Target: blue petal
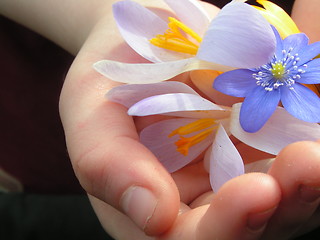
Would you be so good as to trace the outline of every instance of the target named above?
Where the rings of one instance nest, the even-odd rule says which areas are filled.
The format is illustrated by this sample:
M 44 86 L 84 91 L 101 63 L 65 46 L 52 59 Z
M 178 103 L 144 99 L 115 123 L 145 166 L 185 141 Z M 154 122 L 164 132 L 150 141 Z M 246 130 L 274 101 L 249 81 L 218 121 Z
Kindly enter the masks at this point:
M 312 91 L 308 88 L 300 84 L 295 84 L 292 90 L 286 87 L 281 87 L 281 100 L 284 107 L 287 111 L 295 117 L 299 119 L 303 120 L 307 122 L 320 122 L 320 98 Z
M 199 48 L 197 56 L 201 59 L 206 61 L 213 62 L 228 66 L 239 68 L 251 68 L 258 67 L 268 62 L 273 56 L 276 43 L 274 34 L 270 25 L 264 17 L 255 9 L 247 4 L 239 2 L 233 1 L 226 5 L 212 21 L 207 31 Z
M 305 70 L 306 72 L 302 74 L 301 73 L 301 78 L 297 80 L 296 81 L 300 83 L 311 84 L 316 84 L 320 83 L 320 59 L 315 59 L 307 63 L 307 67 Z
M 227 72 L 226 72 L 220 75 L 214 80 L 213 87 L 217 90 L 225 94 L 237 97 L 243 97 L 247 96 L 247 94 L 253 90 L 253 88 L 257 86 L 253 77 L 252 76 L 255 72 L 252 71 L 247 69 L 236 69 L 238 70 L 234 70 Z
M 297 33 L 299 34 L 294 34 L 290 35 L 283 40 L 283 49 L 287 50 L 292 49 L 290 53 L 293 55 L 300 52 L 300 50 L 304 48 L 308 45 L 309 39 L 304 33 Z
M 283 47 L 283 41 L 279 33 L 275 27 L 271 25 L 273 31 L 276 39 L 276 46 L 275 55 L 279 57 L 280 58 L 282 58 L 282 54 L 284 54 L 282 52 L 284 48 Z
M 299 59 L 300 57 L 299 64 L 300 65 L 301 65 L 309 61 L 314 58 L 318 55 L 320 54 L 320 42 L 317 42 L 313 43 L 304 47 L 299 53 Z
M 270 91 L 266 91 L 263 87 L 257 86 L 244 101 L 241 108 L 240 113 L 240 123 L 243 129 L 248 132 L 256 132 L 263 127 L 263 126 L 271 116 L 275 110 L 279 102 L 280 98 L 280 92 L 277 90 Z

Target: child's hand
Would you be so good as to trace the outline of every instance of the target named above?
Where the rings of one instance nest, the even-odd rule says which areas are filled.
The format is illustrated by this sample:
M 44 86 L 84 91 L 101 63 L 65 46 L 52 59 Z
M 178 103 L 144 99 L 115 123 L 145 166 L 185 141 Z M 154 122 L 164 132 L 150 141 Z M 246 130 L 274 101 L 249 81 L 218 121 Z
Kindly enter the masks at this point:
M 306 228 L 301 228 L 302 233 L 318 223 L 310 217 L 318 205 L 318 201 L 306 204 L 299 198 L 302 185 L 319 187 L 320 182 L 318 162 L 319 156 L 319 144 L 308 142 L 300 143 L 290 146 L 281 153 L 268 174 L 255 173 L 241 176 L 229 182 L 214 196 L 210 191 L 209 179 L 201 163 L 186 168 L 170 176 L 154 156 L 139 142 L 134 123 L 122 106 L 106 101 L 102 96 L 116 84 L 104 78 L 94 71 L 91 66 L 95 62 L 102 59 L 111 59 L 126 62 L 144 61 L 122 42 L 113 22 L 112 17 L 108 15 L 98 22 L 80 51 L 67 77 L 61 97 L 61 114 L 66 134 L 69 153 L 77 176 L 84 189 L 91 195 L 92 204 L 103 225 L 108 232 L 117 239 L 148 239 L 142 230 L 151 235 L 163 234 L 161 239 L 259 239 L 263 236 L 284 239 L 288 239 L 300 225 L 305 224 Z M 303 193 L 309 200 L 311 194 Z M 308 156 L 300 149 L 306 149 Z M 265 225 L 271 217 L 268 226 Z M 305 158 L 300 157 L 303 153 Z M 178 210 L 180 214 L 177 218 Z

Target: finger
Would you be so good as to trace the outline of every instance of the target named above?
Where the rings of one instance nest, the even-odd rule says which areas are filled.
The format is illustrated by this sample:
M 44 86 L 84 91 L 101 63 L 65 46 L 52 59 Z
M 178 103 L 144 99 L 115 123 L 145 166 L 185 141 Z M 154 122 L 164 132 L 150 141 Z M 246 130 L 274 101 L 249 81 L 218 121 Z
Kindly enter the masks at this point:
M 310 39 L 311 42 L 315 42 L 320 40 L 320 36 L 319 32 L 320 28 L 320 15 L 319 17 L 320 8 L 319 1 L 317 0 L 309 0 L 307 5 L 304 0 L 296 0 L 293 7 L 292 12 L 292 17 L 299 29 L 301 31 L 307 34 Z
M 203 240 L 210 239 L 259 239 L 266 225 L 268 220 L 271 216 L 280 200 L 281 194 L 279 187 L 275 180 L 267 174 L 251 173 L 232 179 L 223 186 L 214 197 L 210 205 L 204 205 L 191 210 L 179 216 L 172 227 L 161 239 L 171 240 L 176 239 L 183 239 L 187 240 L 192 239 Z
M 125 213 L 142 229 L 149 234 L 159 234 L 168 228 L 174 220 L 177 214 L 179 207 L 179 195 L 173 180 L 151 152 L 140 143 L 131 118 L 127 116 L 126 109 L 116 104 L 107 102 L 102 104 L 94 110 L 88 118 L 74 126 L 72 130 L 66 131 L 69 153 L 77 176 L 80 182 L 86 191 Z
M 258 239 L 263 232 L 268 220 L 272 215 L 278 204 L 281 195 L 279 187 L 275 180 L 271 177 L 265 174 L 257 173 L 253 173 L 240 176 L 226 183 L 219 191 L 214 198 L 206 214 L 200 224 L 201 228 L 199 232 L 201 239 L 210 239 L 208 233 L 212 233 L 216 239 Z M 215 220 L 214 224 L 211 223 Z
M 104 201 L 130 217 L 140 229 L 151 235 L 156 235 L 166 230 L 176 218 L 179 210 L 179 194 L 174 182 L 171 177 L 153 155 L 138 140 L 138 136 L 132 118 L 127 115 L 127 109 L 119 105 L 107 102 L 104 96 L 109 89 L 117 84 L 105 78 L 93 70 L 92 64 L 104 58 L 122 61 L 133 62 L 143 62 L 139 56 L 131 50 L 129 46 L 122 43 L 121 37 L 117 33 L 114 22 L 108 17 L 99 21 L 92 32 L 76 58 L 67 76 L 60 99 L 60 112 L 65 131 L 69 155 L 76 174 L 81 184 L 87 192 Z
M 299 142 L 290 145 L 281 151 L 270 169 L 269 174 L 277 180 L 281 188 L 282 194 L 282 200 L 270 224 L 267 229 L 266 239 L 271 236 L 275 239 L 286 239 L 305 222 L 311 217 L 319 205 L 320 197 L 320 143 L 314 142 Z

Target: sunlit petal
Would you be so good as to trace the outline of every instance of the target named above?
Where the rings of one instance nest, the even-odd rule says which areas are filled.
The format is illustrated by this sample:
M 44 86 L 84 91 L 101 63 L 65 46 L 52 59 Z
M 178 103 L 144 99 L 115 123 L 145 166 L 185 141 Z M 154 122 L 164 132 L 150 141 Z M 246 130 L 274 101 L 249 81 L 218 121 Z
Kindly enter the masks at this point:
M 124 105 L 128 108 L 132 106 L 133 104 L 138 102 L 145 98 L 156 95 L 159 95 L 169 93 L 188 93 L 198 95 L 192 88 L 185 84 L 180 82 L 174 81 L 163 82 L 150 84 L 131 84 L 123 85 L 116 87 L 112 89 L 106 94 L 106 98 L 111 101 Z
M 284 38 L 292 34 L 298 33 L 300 32 L 298 28 L 290 16 L 280 7 L 273 3 L 269 1 L 263 0 L 257 0 L 257 2 L 261 4 L 264 8 L 259 8 L 261 14 L 273 25 L 277 28 L 281 35 L 283 39 Z
M 293 89 L 286 88 L 282 88 L 281 102 L 286 110 L 295 117 L 308 122 L 320 122 L 320 98 L 313 92 L 308 88 L 300 84 L 295 84 Z
M 213 144 L 210 159 L 210 181 L 213 191 L 217 192 L 222 185 L 229 180 L 240 175 L 244 174 L 244 165 L 241 157 L 235 146 L 234 146 L 229 137 L 221 125 L 218 130 Z
M 272 29 L 266 19 L 255 9 L 245 3 L 237 2 L 233 2 L 226 5 L 219 13 L 215 19 L 211 23 L 204 37 L 199 49 L 197 56 L 201 59 L 208 61 L 239 68 L 251 68 L 260 66 L 268 62 L 274 54 L 275 48 L 275 37 Z
M 258 132 L 254 133 L 249 133 L 243 130 L 239 123 L 240 109 L 242 104 L 239 103 L 234 105 L 233 107 L 230 126 L 230 130 L 232 134 L 241 141 L 248 145 L 252 147 L 271 154 L 277 155 L 283 148 L 289 144 L 299 141 L 315 141 L 320 138 L 320 126 L 316 123 L 309 123 L 298 119 L 289 114 L 285 109 L 278 107 L 270 118 L 262 128 Z
M 96 62 L 93 66 L 98 72 L 111 80 L 124 83 L 137 84 L 155 83 L 170 79 L 182 73 L 197 69 L 217 69 L 223 71 L 227 71 L 232 68 L 221 65 L 202 61 L 195 58 L 188 58 L 190 59 L 185 59 L 174 61 L 158 63 L 150 63 L 138 64 L 124 63 L 115 61 L 107 60 L 103 60 Z
M 193 0 L 164 0 L 170 7 L 175 13 L 179 19 L 179 20 L 192 29 L 201 36 L 204 34 L 210 21 L 210 18 L 208 14 L 202 7 L 199 1 Z
M 189 163 L 193 160 L 209 146 L 212 142 L 213 136 L 210 136 L 206 139 L 194 146 L 190 148 L 187 156 L 183 155 L 176 150 L 176 146 L 174 143 L 178 140 L 178 136 L 168 137 L 172 131 L 178 128 L 194 121 L 194 119 L 187 119 L 184 118 L 180 119 L 173 119 L 161 121 L 151 125 L 144 129 L 140 134 L 140 139 L 143 144 L 150 149 L 153 153 L 165 167 L 169 172 L 173 172 L 183 167 Z
M 135 104 L 128 110 L 128 114 L 134 116 L 145 116 L 172 112 L 187 111 L 216 110 L 223 111 L 224 109 L 217 105 L 197 95 L 184 93 L 174 93 L 172 94 L 166 94 L 154 96 L 146 98 Z
M 149 40 L 158 34 L 165 32 L 167 28 L 167 23 L 151 11 L 137 3 L 133 1 L 128 0 L 126 1 L 119 1 L 113 5 L 113 13 L 120 32 L 122 36 L 129 45 L 138 53 L 146 59 L 150 60 L 152 62 L 157 62 L 177 60 L 182 57 L 179 54 L 162 49 L 150 44 Z

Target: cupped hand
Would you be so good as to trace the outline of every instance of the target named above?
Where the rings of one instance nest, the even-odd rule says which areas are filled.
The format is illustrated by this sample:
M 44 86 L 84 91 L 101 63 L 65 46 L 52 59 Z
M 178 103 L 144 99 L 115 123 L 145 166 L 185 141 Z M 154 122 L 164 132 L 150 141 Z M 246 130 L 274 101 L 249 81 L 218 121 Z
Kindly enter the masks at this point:
M 107 3 L 105 8 L 97 11 L 101 16 L 96 17 L 97 22 L 77 55 L 67 75 L 62 91 L 60 101 L 60 113 L 65 132 L 68 151 L 76 176 L 87 193 L 106 203 L 130 217 L 141 230 L 150 235 L 156 235 L 168 230 L 175 220 L 179 210 L 179 191 L 173 179 L 148 149 L 141 144 L 132 118 L 127 115 L 127 109 L 120 105 L 107 101 L 104 96 L 116 83 L 104 77 L 95 71 L 92 66 L 95 62 L 105 59 L 115 60 L 123 62 L 141 62 L 145 61 L 124 43 L 117 29 L 111 12 L 110 3 Z M 161 16 L 166 14 L 166 9 L 163 4 L 159 7 L 160 1 L 140 1 L 145 5 Z
M 172 175 L 167 172 L 149 150 L 140 143 L 133 119 L 127 115 L 127 109 L 117 104 L 109 102 L 104 98 L 105 93 L 117 84 L 94 72 L 92 67 L 93 63 L 102 59 L 109 59 L 127 62 L 144 62 L 121 39 L 116 29 L 111 14 L 100 19 L 81 49 L 69 71 L 61 94 L 60 109 L 62 121 L 64 126 L 69 154 L 76 174 L 81 184 L 90 196 L 92 204 L 104 228 L 116 239 L 148 239 L 156 235 L 161 239 L 259 239 L 264 235 L 267 239 L 275 234 L 287 240 L 297 228 L 303 225 L 307 229 L 316 227 L 318 215 L 314 212 L 319 203 L 317 199 L 308 204 L 302 203 L 300 197 L 303 188 L 318 193 L 317 188 L 320 183 L 318 164 L 319 154 L 319 143 L 301 143 L 294 147 L 290 146 L 279 155 L 268 174 L 258 173 L 245 174 L 228 182 L 215 195 L 210 191 L 209 178 L 201 162 L 187 167 Z M 311 154 L 302 159 L 297 152 L 302 147 L 309 150 Z M 313 172 L 302 167 L 307 161 Z M 291 212 L 287 206 L 296 207 Z M 310 195 L 307 191 L 307 196 L 308 200 Z
M 152 238 L 147 236 L 127 217 L 109 205 L 91 196 L 91 202 L 103 226 L 116 239 L 196 239 L 276 239 L 292 239 L 314 229 L 319 226 L 319 219 L 320 215 L 318 210 L 320 195 L 320 142 L 299 142 L 290 145 L 281 151 L 267 173 L 248 173 L 233 179 L 225 184 L 217 193 L 213 193 L 210 189 L 207 173 L 204 169 L 202 162 L 188 166 L 173 174 L 172 176 L 176 183 L 180 193 L 180 206 L 179 215 L 170 229 L 160 236 Z M 259 169 L 266 163 L 257 161 L 251 171 Z

